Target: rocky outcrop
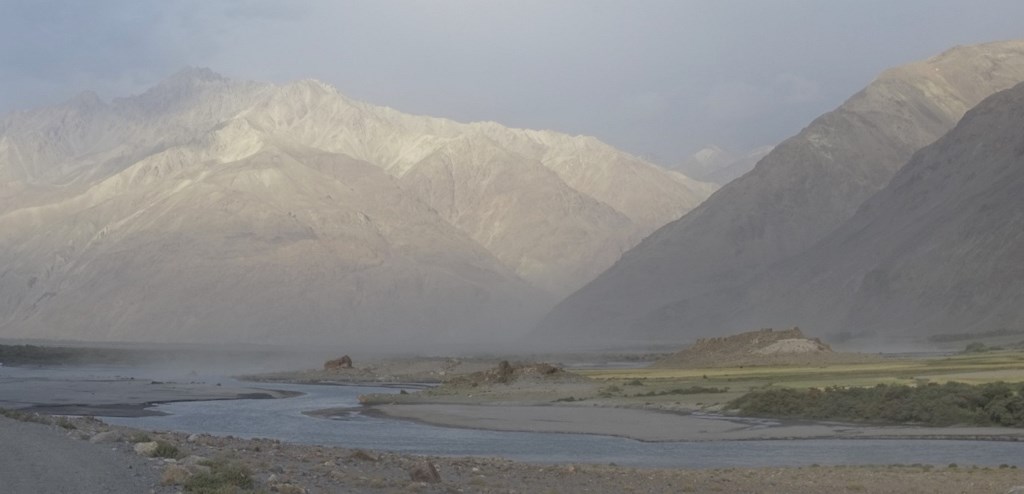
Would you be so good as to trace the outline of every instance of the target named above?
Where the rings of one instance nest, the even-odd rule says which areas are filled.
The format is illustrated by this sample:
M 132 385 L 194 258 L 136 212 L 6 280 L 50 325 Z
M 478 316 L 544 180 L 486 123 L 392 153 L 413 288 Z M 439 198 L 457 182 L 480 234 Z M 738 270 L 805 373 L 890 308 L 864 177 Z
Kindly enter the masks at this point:
M 327 371 L 342 369 L 352 369 L 352 360 L 347 354 L 339 358 L 330 360 L 329 360 L 324 363 L 323 368 L 326 372 Z
M 468 386 L 472 387 L 497 384 L 510 384 L 521 381 L 577 381 L 587 379 L 580 376 L 566 371 L 559 367 L 545 363 L 512 364 L 503 359 L 495 368 L 466 375 L 456 376 L 446 381 L 443 385 L 451 387 Z
M 653 366 L 663 368 L 687 368 L 726 367 L 750 365 L 777 365 L 819 363 L 827 363 L 833 360 L 840 361 L 846 358 L 841 355 L 835 360 L 832 348 L 817 338 L 807 338 L 799 328 L 795 327 L 787 330 L 777 331 L 769 328 L 723 337 L 699 338 L 695 343 L 677 353 L 656 362 Z

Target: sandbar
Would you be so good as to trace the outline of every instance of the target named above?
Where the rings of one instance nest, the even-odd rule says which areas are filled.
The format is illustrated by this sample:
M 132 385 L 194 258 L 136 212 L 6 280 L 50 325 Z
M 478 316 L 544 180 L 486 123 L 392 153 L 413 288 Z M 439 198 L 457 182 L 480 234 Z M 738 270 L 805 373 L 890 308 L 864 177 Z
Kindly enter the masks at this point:
M 789 421 L 704 414 L 691 414 L 629 408 L 545 405 L 397 404 L 372 406 L 372 410 L 392 418 L 411 420 L 442 426 L 504 431 L 591 434 L 624 437 L 644 441 L 695 441 L 856 438 L 999 440 L 1024 441 L 1024 430 L 993 427 L 947 427 L 881 426 L 825 422 Z

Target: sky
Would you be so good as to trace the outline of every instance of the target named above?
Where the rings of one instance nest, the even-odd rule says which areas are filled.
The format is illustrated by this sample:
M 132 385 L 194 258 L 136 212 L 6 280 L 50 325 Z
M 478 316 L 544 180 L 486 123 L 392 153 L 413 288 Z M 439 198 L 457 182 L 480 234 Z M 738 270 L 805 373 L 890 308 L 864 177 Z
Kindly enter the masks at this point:
M 347 96 L 407 112 L 470 121 L 495 121 L 505 125 L 591 135 L 660 164 L 671 165 L 709 144 L 737 151 L 778 143 L 855 93 L 885 68 L 933 56 L 953 46 L 1024 37 L 1024 2 L 1017 0 L 739 0 L 724 1 L 590 0 L 277 1 L 135 0 L 0 0 L 0 114 L 59 103 L 89 89 L 106 99 L 139 93 L 186 66 L 205 67 L 232 78 L 280 83 L 311 78 L 327 82 Z

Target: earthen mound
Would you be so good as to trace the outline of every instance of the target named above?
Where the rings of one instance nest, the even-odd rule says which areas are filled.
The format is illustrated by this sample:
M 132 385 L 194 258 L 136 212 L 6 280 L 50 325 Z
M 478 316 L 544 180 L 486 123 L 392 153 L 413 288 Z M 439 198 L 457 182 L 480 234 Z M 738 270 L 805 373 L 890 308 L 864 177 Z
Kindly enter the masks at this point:
M 787 365 L 829 363 L 847 358 L 849 354 L 834 353 L 830 346 L 815 338 L 807 338 L 799 328 L 795 327 L 787 330 L 776 331 L 770 328 L 738 334 L 732 336 L 700 339 L 691 346 L 677 353 L 656 362 L 654 367 L 669 368 L 722 367 L 752 365 Z
M 574 382 L 587 379 L 585 377 L 566 371 L 559 367 L 545 363 L 512 364 L 507 361 L 501 361 L 497 367 L 483 371 L 455 377 L 444 384 L 454 386 L 473 386 L 520 383 L 521 382 Z

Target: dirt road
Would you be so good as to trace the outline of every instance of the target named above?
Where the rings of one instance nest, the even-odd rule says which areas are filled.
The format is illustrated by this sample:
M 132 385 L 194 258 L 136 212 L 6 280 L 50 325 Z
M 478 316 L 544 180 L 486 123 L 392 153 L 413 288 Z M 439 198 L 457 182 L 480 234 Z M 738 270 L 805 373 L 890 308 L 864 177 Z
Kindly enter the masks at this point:
M 56 426 L 22 422 L 0 417 L 0 492 L 7 494 L 25 494 L 148 493 L 157 488 L 160 473 L 151 462 L 126 450 L 125 444 L 96 444 L 70 437 L 64 429 Z

